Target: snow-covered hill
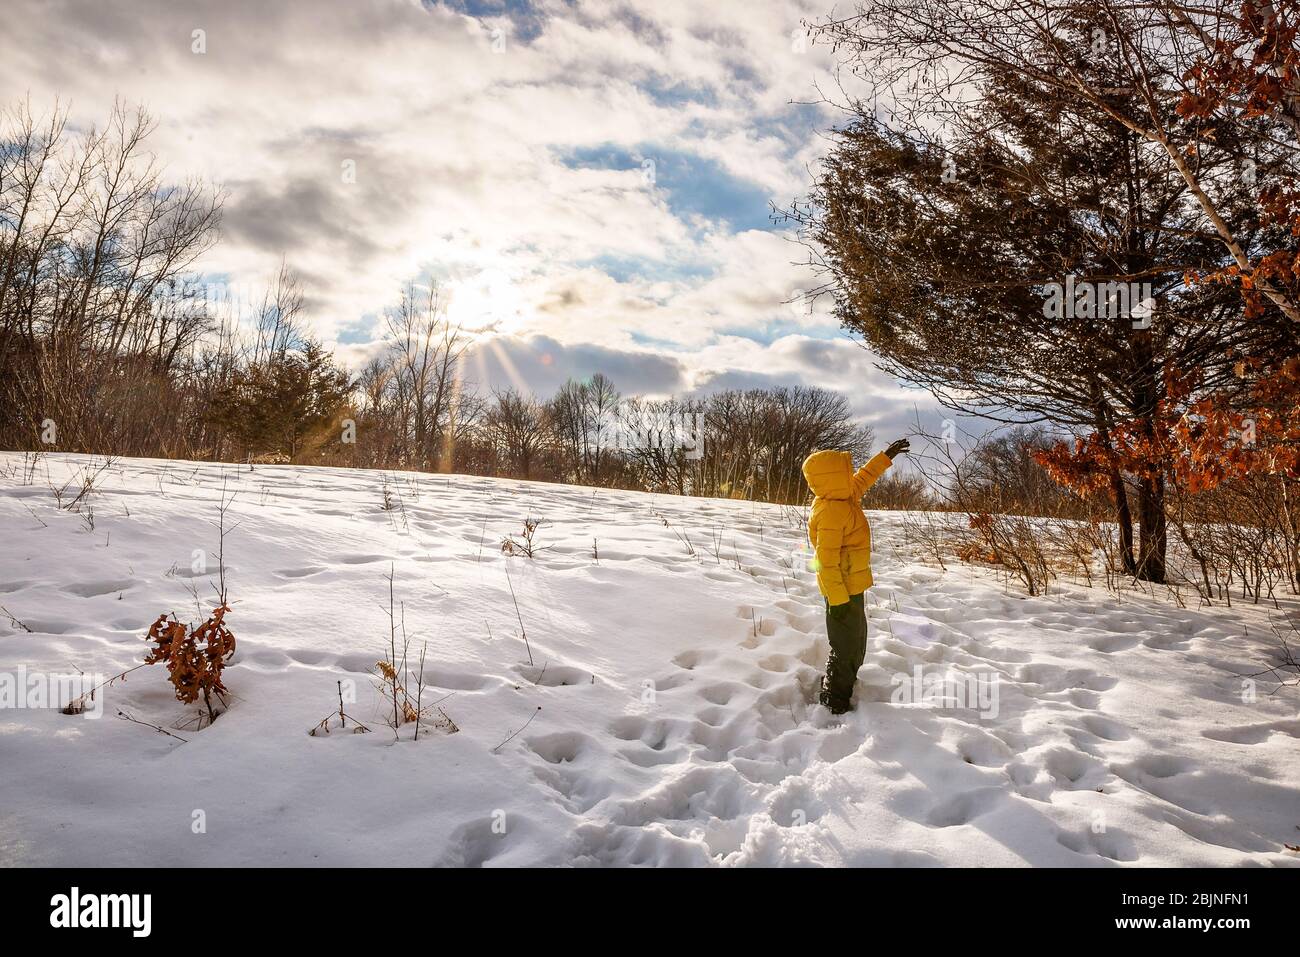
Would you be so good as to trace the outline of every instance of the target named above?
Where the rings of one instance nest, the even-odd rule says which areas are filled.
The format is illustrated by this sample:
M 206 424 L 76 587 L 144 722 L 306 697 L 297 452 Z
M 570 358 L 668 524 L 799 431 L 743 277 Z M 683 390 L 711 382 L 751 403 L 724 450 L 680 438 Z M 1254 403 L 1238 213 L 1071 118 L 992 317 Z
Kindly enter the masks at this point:
M 1026 599 L 965 566 L 947 572 L 903 559 L 892 517 L 873 513 L 877 552 L 867 664 L 860 674 L 857 710 L 838 726 L 809 699 L 828 646 L 795 509 L 479 478 L 121 459 L 102 471 L 75 511 L 58 508 L 78 493 L 92 458 L 47 455 L 34 467 L 8 452 L 0 466 L 0 674 L 115 673 L 141 661 L 147 627 L 163 611 L 194 621 L 211 606 L 221 488 L 235 494 L 225 548 L 237 654 L 226 673 L 232 705 L 212 726 L 190 731 L 195 710 L 175 701 L 161 665 L 138 670 L 102 693 L 100 720 L 30 706 L 0 709 L 0 863 L 41 865 L 446 864 L 1297 865 L 1300 834 L 1300 721 L 1294 688 L 1243 701 L 1243 679 L 1267 660 L 1268 622 L 1261 608 L 1184 610 L 1169 602 L 1068 587 L 1046 598 Z M 424 701 L 437 701 L 460 730 L 393 734 L 369 673 L 387 650 L 389 569 L 415 657 L 427 641 Z M 967 707 L 893 703 L 902 676 L 971 678 Z M 338 681 L 352 680 L 358 699 L 346 709 L 375 731 L 308 736 L 338 704 Z M 537 558 L 503 557 L 499 545 L 529 517 L 543 518 Z M 117 717 L 119 711 L 174 732 L 173 738 Z

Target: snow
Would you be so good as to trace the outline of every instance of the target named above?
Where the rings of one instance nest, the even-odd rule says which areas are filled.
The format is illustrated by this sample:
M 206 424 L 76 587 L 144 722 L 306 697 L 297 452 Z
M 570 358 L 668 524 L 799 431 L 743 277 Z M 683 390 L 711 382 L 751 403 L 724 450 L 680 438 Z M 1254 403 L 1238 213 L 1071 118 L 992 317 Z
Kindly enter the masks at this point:
M 0 864 L 15 865 L 1231 865 L 1295 866 L 1300 810 L 1297 692 L 1261 677 L 1255 698 L 1243 697 L 1243 676 L 1261 671 L 1271 649 L 1265 608 L 1181 608 L 1168 599 L 1066 585 L 1044 598 L 1027 598 L 966 565 L 941 570 L 908 558 L 896 516 L 871 513 L 876 550 L 867 662 L 860 674 L 856 710 L 840 722 L 809 701 L 827 650 L 820 603 L 797 509 L 462 476 L 116 459 L 74 510 L 60 509 L 50 486 L 76 489 L 103 459 L 45 455 L 33 471 L 20 453 L 0 453 L 0 606 L 0 674 L 114 674 L 143 659 L 147 626 L 165 610 L 191 622 L 211 607 L 221 489 L 235 495 L 225 547 L 237 655 L 226 671 L 231 706 L 213 725 L 194 730 L 195 707 L 176 702 L 161 665 L 140 669 L 96 696 L 103 717 L 70 716 L 51 706 L 0 709 Z M 387 649 L 389 568 L 415 657 L 427 642 L 424 701 L 439 701 L 460 731 L 391 729 L 370 672 Z M 897 698 L 919 667 L 921 676 L 960 676 L 972 693 L 959 707 Z M 358 699 L 346 709 L 374 731 L 307 734 L 338 705 L 338 681 L 351 679 Z M 537 558 L 505 557 L 498 546 L 530 516 L 543 518 Z M 120 710 L 178 737 L 115 717 Z M 381 509 L 386 483 L 398 508 Z

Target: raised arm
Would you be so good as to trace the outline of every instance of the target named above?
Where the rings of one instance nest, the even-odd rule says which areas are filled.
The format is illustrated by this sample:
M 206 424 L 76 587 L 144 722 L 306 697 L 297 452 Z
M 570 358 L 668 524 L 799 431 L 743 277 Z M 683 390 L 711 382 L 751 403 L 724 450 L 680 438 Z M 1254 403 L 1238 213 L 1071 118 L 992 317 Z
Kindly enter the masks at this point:
M 891 465 L 894 458 L 910 451 L 910 441 L 903 437 L 893 442 L 882 452 L 877 454 L 853 475 L 851 481 L 851 490 L 854 498 L 858 498 L 873 486 Z
M 851 492 L 854 499 L 861 497 L 866 491 L 872 487 L 892 464 L 892 460 L 884 451 L 875 456 L 854 473 L 851 479 Z

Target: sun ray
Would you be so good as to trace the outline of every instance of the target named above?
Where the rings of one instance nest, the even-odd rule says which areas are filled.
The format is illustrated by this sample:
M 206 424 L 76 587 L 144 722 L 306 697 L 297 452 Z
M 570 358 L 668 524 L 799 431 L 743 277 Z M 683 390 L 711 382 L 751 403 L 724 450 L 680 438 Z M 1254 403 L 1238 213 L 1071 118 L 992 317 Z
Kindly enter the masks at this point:
M 500 337 L 494 337 L 486 342 L 487 347 L 492 350 L 494 356 L 500 364 L 511 384 L 516 390 L 522 393 L 528 393 L 531 389 L 519 372 L 511 359 L 501 346 Z

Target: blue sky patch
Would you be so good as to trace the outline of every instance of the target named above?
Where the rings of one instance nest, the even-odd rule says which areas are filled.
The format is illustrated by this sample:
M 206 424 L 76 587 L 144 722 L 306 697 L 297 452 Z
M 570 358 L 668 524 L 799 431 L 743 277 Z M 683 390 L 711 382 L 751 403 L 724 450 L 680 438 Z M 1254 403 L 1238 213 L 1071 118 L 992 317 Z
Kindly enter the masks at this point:
M 378 333 L 378 316 L 372 313 L 368 313 L 352 321 L 345 324 L 340 328 L 337 339 L 340 344 L 364 344 L 372 341 Z
M 643 257 L 607 254 L 575 263 L 576 267 L 597 269 L 621 283 L 639 280 L 651 281 L 688 282 L 708 278 L 717 271 L 714 265 L 698 261 L 676 262 Z
M 684 219 L 701 218 L 716 223 L 724 223 L 734 232 L 753 229 L 774 230 L 781 228 L 770 219 L 770 196 L 756 183 L 731 174 L 713 160 L 688 152 L 657 148 L 652 143 L 630 149 L 609 145 L 573 149 L 559 155 L 562 163 L 572 169 L 644 170 L 649 162 L 653 164 L 654 187 L 661 192 L 673 214 Z
M 426 6 L 441 6 L 474 18 L 492 20 L 504 17 L 511 23 L 510 38 L 526 44 L 530 43 L 543 33 L 547 16 L 533 0 L 423 0 Z

